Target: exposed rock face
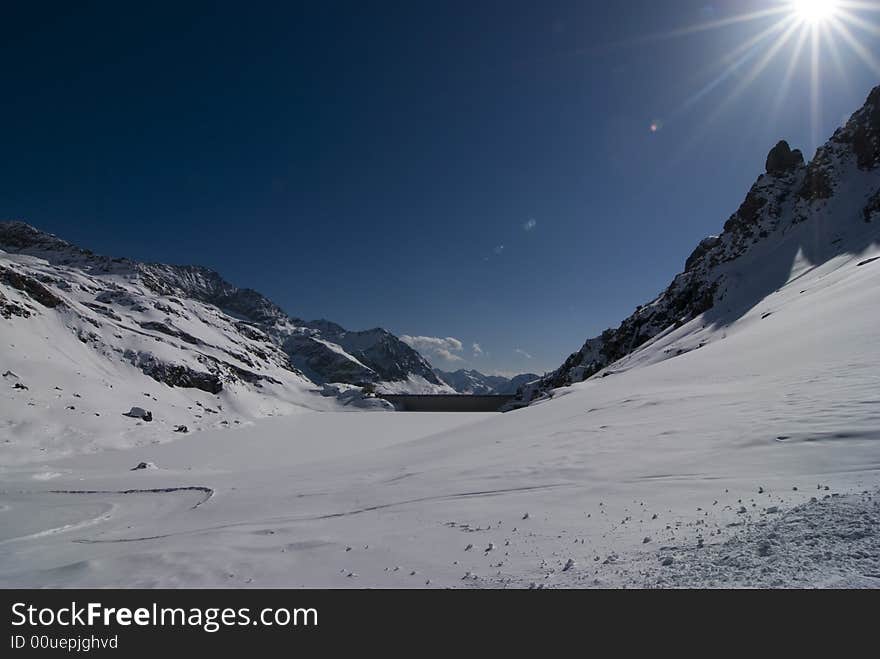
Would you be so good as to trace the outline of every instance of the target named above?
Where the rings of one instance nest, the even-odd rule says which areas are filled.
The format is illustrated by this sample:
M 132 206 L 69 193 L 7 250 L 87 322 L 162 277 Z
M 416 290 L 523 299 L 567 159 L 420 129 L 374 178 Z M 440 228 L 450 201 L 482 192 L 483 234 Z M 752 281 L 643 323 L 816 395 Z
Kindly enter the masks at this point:
M 323 338 L 343 347 L 346 352 L 371 369 L 377 374 L 380 381 L 403 381 L 412 374 L 420 376 L 431 384 L 440 385 L 440 381 L 435 375 L 431 366 L 416 350 L 382 328 L 356 332 L 350 332 L 337 325 L 319 321 L 307 323 L 306 327 L 320 331 Z
M 589 339 L 579 351 L 571 355 L 558 370 L 519 390 L 520 406 L 543 396 L 557 388 L 579 382 L 600 373 L 605 376 L 614 371 L 614 363 L 637 353 L 645 345 L 702 315 L 704 324 L 727 323 L 772 292 L 767 286 L 784 286 L 792 261 L 777 264 L 774 281 L 750 281 L 749 261 L 765 245 L 781 243 L 800 224 L 811 221 L 817 224 L 807 243 L 798 247 L 799 257 L 819 262 L 841 252 L 844 234 L 853 218 L 870 223 L 880 215 L 880 177 L 870 173 L 880 174 L 880 86 L 872 91 L 865 105 L 819 149 L 811 162 L 805 165 L 803 155 L 783 141 L 774 146 L 766 160 L 766 174 L 758 178 L 735 213 L 726 222 L 721 235 L 704 238 L 687 260 L 684 272 L 676 276 L 667 289 L 647 305 L 641 306 L 617 328 L 604 331 L 600 337 Z M 763 267 L 772 270 L 773 260 L 795 259 L 797 252 L 785 255 L 769 252 Z M 687 350 L 672 350 L 667 357 L 675 357 Z M 816 237 L 822 235 L 827 243 L 816 244 Z M 736 303 L 728 299 L 735 294 Z
M 240 289 L 226 281 L 215 271 L 199 266 L 177 266 L 158 264 L 136 264 L 145 285 L 155 292 L 165 295 L 175 295 L 192 298 L 217 307 L 233 316 L 261 325 L 271 325 L 289 320 L 297 320 L 288 317 L 282 309 L 259 293 L 251 289 Z
M 767 173 L 774 175 L 784 174 L 793 171 L 804 164 L 804 157 L 800 150 L 792 150 L 787 142 L 783 140 L 778 143 L 769 153 L 766 162 L 766 169 Z
M 16 289 L 25 293 L 32 299 L 47 308 L 54 308 L 62 304 L 62 301 L 41 283 L 35 279 L 24 275 L 7 268 L 0 267 L 0 283 L 4 283 L 9 285 Z
M 850 130 L 844 129 L 839 138 L 842 141 L 850 143 L 855 154 L 856 154 L 859 167 L 864 170 L 869 170 L 877 167 L 880 162 L 880 87 L 876 87 L 871 93 L 865 106 L 862 110 L 862 119 Z
M 182 340 L 193 345 L 200 345 L 203 343 L 200 339 L 174 327 L 169 323 L 154 321 L 139 322 L 139 326 L 144 329 L 156 331 Z
M 219 393 L 223 387 L 220 378 L 214 374 L 195 371 L 189 367 L 184 365 L 166 363 L 149 353 L 127 351 L 123 354 L 127 360 L 150 377 L 171 387 L 194 388 L 214 394 Z
M 291 333 L 282 344 L 282 348 L 290 357 L 292 363 L 316 383 L 321 384 L 328 382 L 340 382 L 360 385 L 378 379 L 375 371 L 342 350 L 334 351 L 320 338 L 320 334 L 305 330 Z
M 8 320 L 15 316 L 26 318 L 30 318 L 31 314 L 29 310 L 21 304 L 10 300 L 0 291 L 0 317 Z
M 688 272 L 694 269 L 708 252 L 717 247 L 721 240 L 719 236 L 709 236 L 701 241 L 686 261 L 685 272 Z
M 138 265 L 139 269 L 151 288 L 164 294 L 193 298 L 216 307 L 243 321 L 236 327 L 251 338 L 274 341 L 288 355 L 292 367 L 300 370 L 317 383 L 340 382 L 356 384 L 386 381 L 404 381 L 411 375 L 417 375 L 434 384 L 440 385 L 427 361 L 417 352 L 390 333 L 380 328 L 361 332 L 352 332 L 332 322 L 323 320 L 307 322 L 289 316 L 279 307 L 259 293 L 250 289 L 237 289 L 211 270 L 194 266 Z M 167 328 L 173 334 L 180 330 Z
M 870 223 L 880 217 L 880 189 L 879 191 L 872 195 L 862 212 L 863 218 L 866 223 Z

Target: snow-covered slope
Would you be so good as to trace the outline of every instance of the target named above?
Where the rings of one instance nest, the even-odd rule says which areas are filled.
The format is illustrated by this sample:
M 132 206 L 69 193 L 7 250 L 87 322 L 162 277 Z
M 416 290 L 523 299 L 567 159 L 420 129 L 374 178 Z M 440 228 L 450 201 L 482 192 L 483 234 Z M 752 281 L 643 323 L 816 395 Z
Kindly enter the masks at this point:
M 872 91 L 865 105 L 805 164 L 802 154 L 781 141 L 768 155 L 765 173 L 760 176 L 737 211 L 726 221 L 722 234 L 704 239 L 688 259 L 685 268 L 660 296 L 637 310 L 619 326 L 589 340 L 556 371 L 520 392 L 523 404 L 549 394 L 553 389 L 598 376 L 683 355 L 724 338 L 732 324 L 784 286 L 822 267 L 837 256 L 860 253 L 877 242 L 880 223 L 880 86 Z
M 438 369 L 434 369 L 437 376 L 454 389 L 456 393 L 468 395 L 514 394 L 521 386 L 540 378 L 535 374 L 523 374 L 510 378 L 499 376 L 486 375 L 476 370 L 461 369 L 454 372 L 448 372 Z

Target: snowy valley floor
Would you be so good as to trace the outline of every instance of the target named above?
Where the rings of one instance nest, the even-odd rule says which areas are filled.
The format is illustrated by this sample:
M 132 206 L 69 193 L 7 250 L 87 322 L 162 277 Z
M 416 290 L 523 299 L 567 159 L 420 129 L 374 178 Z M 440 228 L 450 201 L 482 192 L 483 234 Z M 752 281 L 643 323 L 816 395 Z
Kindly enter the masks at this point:
M 572 445 L 583 432 L 555 431 L 557 454 L 550 455 L 538 444 L 490 439 L 475 447 L 484 460 L 489 454 L 498 461 L 487 474 L 464 443 L 432 469 L 444 437 L 488 435 L 504 419 L 479 420 L 458 415 L 312 413 L 291 419 L 274 419 L 247 430 L 210 433 L 153 448 L 100 453 L 6 473 L 0 540 L 0 579 L 5 586 L 115 586 L 546 587 L 673 587 L 880 586 L 880 498 L 866 488 L 876 482 L 875 440 L 826 440 L 857 453 L 833 465 L 825 442 L 741 446 L 738 452 L 752 455 L 746 462 L 723 455 L 703 468 L 673 471 L 668 461 L 640 460 L 637 451 L 626 457 L 624 478 L 585 465 Z M 592 433 L 603 463 L 623 462 L 602 435 L 614 432 L 607 426 Z M 314 449 L 283 464 L 283 455 L 299 429 Z M 425 425 L 447 428 L 439 437 L 401 441 L 403 436 Z M 352 435 L 355 422 L 361 440 L 382 442 L 386 447 L 370 452 L 341 440 Z M 518 452 L 534 457 L 529 467 L 499 466 Z M 772 475 L 788 459 L 809 467 Z M 144 458 L 155 463 L 158 469 L 127 471 Z M 736 476 L 745 467 L 753 474 Z
M 245 430 L 210 433 L 149 449 L 106 452 L 5 473 L 0 549 L 0 578 L 6 586 L 138 585 L 142 586 L 535 587 L 880 586 L 880 509 L 875 495 L 860 492 L 876 483 L 876 439 L 840 436 L 786 444 L 770 436 L 765 442 L 743 441 L 734 452 L 721 451 L 716 459 L 684 454 L 671 428 L 659 426 L 648 441 L 667 443 L 668 457 L 642 456 L 644 441 L 616 451 L 613 426 L 602 424 L 593 429 L 559 429 L 543 437 L 505 438 L 504 426 L 521 413 L 484 420 L 447 415 L 313 413 L 290 419 L 274 419 Z M 400 441 L 425 426 L 447 429 L 436 437 Z M 595 467 L 577 446 L 587 436 L 593 441 Z M 345 440 L 357 432 L 359 441 L 385 444 L 372 452 Z M 300 432 L 311 452 L 288 451 Z M 127 471 L 143 459 L 156 463 L 158 469 Z M 634 426 L 656 425 L 643 419 Z
M 880 583 L 880 509 L 876 492 L 880 482 L 880 346 L 877 341 L 880 263 L 859 266 L 870 254 L 843 259 L 805 274 L 726 327 L 690 327 L 706 345 L 666 361 L 644 365 L 557 392 L 553 400 L 504 415 L 309 412 L 263 420 L 247 427 L 198 431 L 171 441 L 23 463 L 0 462 L 0 582 L 3 586 L 458 587 L 877 587 Z M 152 462 L 157 468 L 129 471 L 140 462 Z

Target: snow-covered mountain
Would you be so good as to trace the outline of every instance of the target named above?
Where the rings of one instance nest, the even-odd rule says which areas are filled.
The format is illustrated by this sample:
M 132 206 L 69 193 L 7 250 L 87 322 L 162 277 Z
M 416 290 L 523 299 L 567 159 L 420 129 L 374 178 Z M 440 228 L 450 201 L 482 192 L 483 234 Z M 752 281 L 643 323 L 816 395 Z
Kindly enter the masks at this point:
M 448 372 L 438 369 L 434 369 L 435 374 L 454 389 L 456 393 L 470 395 L 514 394 L 522 386 L 541 377 L 535 374 L 523 374 L 510 378 L 499 376 L 486 375 L 476 370 L 469 370 L 463 369 L 453 372 Z
M 429 362 L 413 348 L 382 328 L 353 332 L 327 320 L 306 322 L 297 321 L 298 329 L 285 337 L 283 347 L 293 363 L 316 382 L 345 382 L 357 384 L 371 383 L 384 393 L 450 393 L 449 388 L 435 374 Z
M 254 290 L 238 288 L 226 281 L 216 272 L 199 266 L 176 266 L 140 263 L 126 259 L 100 257 L 21 222 L 2 222 L 0 226 L 0 248 L 9 254 L 34 256 L 47 262 L 57 275 L 54 281 L 45 271 L 41 275 L 44 284 L 65 287 L 65 273 L 79 271 L 104 281 L 93 283 L 96 299 L 85 303 L 88 308 L 107 318 L 112 311 L 121 307 L 128 312 L 143 313 L 143 303 L 169 315 L 163 328 L 157 322 L 142 328 L 175 337 L 194 345 L 199 343 L 185 338 L 174 327 L 174 301 L 171 307 L 161 302 L 157 308 L 155 297 L 190 299 L 215 308 L 230 319 L 235 330 L 254 340 L 269 340 L 271 350 L 285 354 L 280 363 L 300 370 L 316 383 L 335 382 L 381 385 L 387 381 L 393 387 L 412 379 L 423 379 L 427 389 L 443 387 L 429 363 L 415 350 L 382 328 L 354 333 L 326 320 L 308 322 L 289 316 L 273 302 Z M 141 291 L 126 290 L 120 279 L 138 284 Z
M 198 428 L 205 408 L 215 410 L 220 400 L 226 409 L 235 408 L 238 421 L 303 408 L 324 409 L 338 404 L 385 408 L 389 405 L 347 385 L 368 385 L 376 390 L 423 393 L 452 391 L 434 375 L 431 365 L 416 351 L 382 328 L 354 333 L 327 321 L 305 322 L 291 316 L 255 290 L 237 288 L 209 268 L 142 263 L 126 259 L 100 256 L 21 222 L 1 222 L 0 227 L 0 335 L 4 344 L 0 366 L 15 396 L 2 401 L 3 419 L 26 426 L 48 416 L 36 411 L 59 407 L 63 414 L 58 423 L 76 434 L 101 435 L 117 431 L 118 415 L 148 396 L 158 422 Z M 71 419 L 85 413 L 71 396 L 90 389 L 89 419 Z M 168 405 L 190 411 L 186 414 L 173 412 Z M 112 411 L 114 420 L 98 419 Z
M 553 372 L 519 391 L 522 405 L 552 395 L 552 390 L 596 377 L 603 377 L 640 365 L 677 357 L 726 337 L 725 329 L 775 292 L 841 254 L 860 254 L 880 237 L 880 86 L 871 92 L 864 106 L 806 163 L 802 154 L 781 140 L 769 153 L 764 173 L 757 179 L 738 210 L 725 222 L 721 235 L 704 238 L 686 261 L 685 268 L 658 297 L 635 310 L 617 329 L 609 329 L 588 341 Z

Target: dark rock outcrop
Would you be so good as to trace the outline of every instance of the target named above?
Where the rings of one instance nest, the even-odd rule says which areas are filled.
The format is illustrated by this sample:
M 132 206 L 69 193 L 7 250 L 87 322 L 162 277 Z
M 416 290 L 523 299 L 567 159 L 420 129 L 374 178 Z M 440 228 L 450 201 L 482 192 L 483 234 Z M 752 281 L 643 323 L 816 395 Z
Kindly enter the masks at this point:
M 165 323 L 157 321 L 148 321 L 139 323 L 140 327 L 146 330 L 155 331 L 181 340 L 192 345 L 204 345 L 201 340 L 184 331 Z
M 796 169 L 804 164 L 804 156 L 800 150 L 792 150 L 787 142 L 782 139 L 770 152 L 766 160 L 766 172 L 772 175 L 780 175 L 788 173 Z
M 187 366 L 178 364 L 171 364 L 161 361 L 152 354 L 127 350 L 124 354 L 124 358 L 148 376 L 171 387 L 194 388 L 213 394 L 219 393 L 224 388 L 221 379 L 215 374 L 196 371 Z
M 143 408 L 138 406 L 133 406 L 129 412 L 123 413 L 123 416 L 140 419 L 147 422 L 151 422 L 153 418 L 152 412 Z
M 841 136 L 850 142 L 858 160 L 858 164 L 861 169 L 867 170 L 872 169 L 880 165 L 880 87 L 876 87 L 871 93 L 865 107 L 861 110 L 864 119 L 850 132 Z
M 22 274 L 8 268 L 0 267 L 0 283 L 5 283 L 16 289 L 25 293 L 32 299 L 47 308 L 54 308 L 63 305 L 63 301 L 40 282 L 33 278 Z
M 869 200 L 862 212 L 863 219 L 866 223 L 870 223 L 875 219 L 880 216 L 880 188 Z
M 8 320 L 15 316 L 23 318 L 29 318 L 31 315 L 30 311 L 17 302 L 9 299 L 0 291 L 0 317 Z
M 703 239 L 688 258 L 685 265 L 685 272 L 688 272 L 694 269 L 704 256 L 711 250 L 718 246 L 721 237 L 715 236 L 710 236 Z

